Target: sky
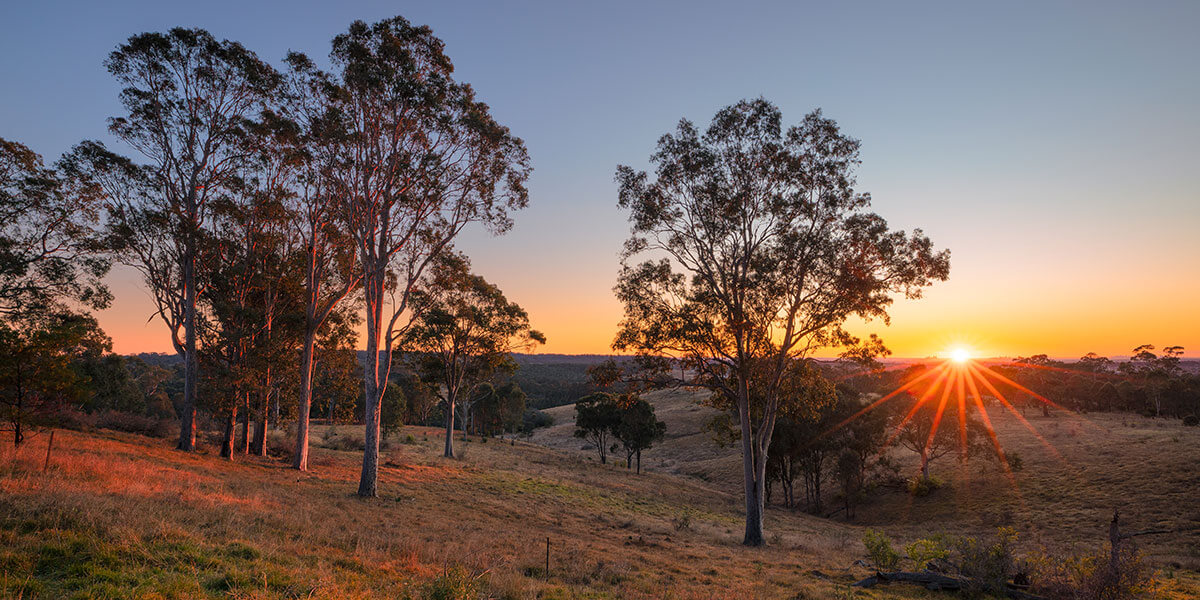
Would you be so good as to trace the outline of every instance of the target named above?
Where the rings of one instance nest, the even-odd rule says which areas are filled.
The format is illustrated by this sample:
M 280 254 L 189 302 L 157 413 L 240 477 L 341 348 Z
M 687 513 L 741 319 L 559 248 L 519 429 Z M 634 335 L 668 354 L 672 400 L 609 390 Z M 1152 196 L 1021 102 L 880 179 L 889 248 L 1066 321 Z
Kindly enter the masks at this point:
M 901 229 L 922 228 L 939 247 L 952 250 L 951 279 L 928 289 L 920 301 L 897 300 L 889 324 L 851 322 L 853 332 L 880 334 L 897 357 L 924 357 L 964 345 L 980 356 L 1124 354 L 1139 344 L 1184 345 L 1189 356 L 1200 355 L 1200 60 L 1200 2 L 843 2 L 477 2 L 108 2 L 4 2 L 0 22 L 0 137 L 20 141 L 53 160 L 81 139 L 107 140 L 106 118 L 120 114 L 119 87 L 102 66 L 106 54 L 132 34 L 177 26 L 200 27 L 243 44 L 277 65 L 289 49 L 325 58 L 331 38 L 357 19 L 373 21 L 397 15 L 430 27 L 444 41 L 459 80 L 471 83 L 497 119 L 526 141 L 533 167 L 530 204 L 503 238 L 469 230 L 459 242 L 476 269 L 529 311 L 533 325 L 549 337 L 544 353 L 607 353 L 622 309 L 611 293 L 629 223 L 616 205 L 615 168 L 619 163 L 645 169 L 656 140 L 684 117 L 704 126 L 716 111 L 743 98 L 765 97 L 779 106 L 788 125 L 817 107 L 863 144 L 857 187 L 873 194 L 873 209 Z M 169 339 L 135 273 L 120 267 L 108 277 L 117 299 L 97 316 L 119 352 L 171 351 Z

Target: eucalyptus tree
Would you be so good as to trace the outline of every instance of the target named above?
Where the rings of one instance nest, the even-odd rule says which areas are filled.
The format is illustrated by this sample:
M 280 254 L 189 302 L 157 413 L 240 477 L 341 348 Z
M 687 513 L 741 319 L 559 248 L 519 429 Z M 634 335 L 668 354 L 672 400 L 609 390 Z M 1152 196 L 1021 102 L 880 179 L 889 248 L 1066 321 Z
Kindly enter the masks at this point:
M 298 163 L 294 193 L 288 200 L 291 218 L 289 234 L 302 255 L 304 283 L 304 320 L 301 341 L 296 439 L 292 462 L 293 469 L 307 470 L 309 451 L 309 429 L 318 339 L 330 318 L 337 316 L 343 301 L 355 291 L 361 282 L 361 272 L 356 261 L 355 243 L 348 233 L 350 202 L 346 186 L 335 185 L 333 165 L 346 162 L 348 156 L 338 154 L 350 149 L 340 141 L 338 102 L 342 99 L 330 75 L 318 69 L 307 56 L 295 52 L 288 54 L 284 89 L 276 109 L 280 117 L 294 124 L 297 135 L 294 154 Z
M 331 56 L 333 75 L 329 87 L 337 120 L 328 127 L 332 159 L 327 184 L 349 207 L 349 231 L 362 272 L 367 360 L 364 376 L 365 416 L 365 448 L 358 495 L 376 496 L 381 396 L 392 367 L 391 350 L 408 325 L 411 294 L 429 265 L 469 223 L 480 222 L 495 234 L 511 228 L 510 212 L 528 204 L 525 183 L 531 170 L 524 144 L 491 116 L 488 106 L 477 100 L 471 87 L 453 80 L 453 65 L 431 30 L 397 17 L 369 25 L 359 21 L 333 40 Z
M 145 162 L 137 163 L 113 154 L 96 142 L 86 142 L 77 149 L 77 155 L 89 162 L 88 169 L 108 194 L 108 218 L 119 259 L 140 271 L 156 303 L 156 313 L 168 327 L 174 348 L 184 359 L 184 395 L 179 449 L 194 449 L 198 361 L 197 349 L 200 245 L 211 224 L 210 201 L 226 192 L 254 147 L 247 143 L 248 126 L 262 111 L 280 80 L 278 73 L 239 43 L 218 39 L 203 29 L 174 28 L 165 33 L 143 33 L 131 37 L 108 56 L 105 67 L 124 87 L 119 98 L 127 113 L 109 120 L 110 133 L 139 153 Z
M 657 419 L 653 405 L 639 395 L 631 393 L 619 397 L 620 418 L 613 429 L 612 434 L 622 445 L 626 455 L 626 468 L 631 468 L 636 457 L 636 472 L 640 474 L 641 452 L 650 448 L 664 437 L 666 432 L 666 423 Z
M 467 258 L 455 253 L 441 255 L 413 295 L 412 305 L 417 317 L 400 340 L 401 347 L 417 361 L 429 380 L 439 385 L 445 410 L 446 430 L 444 457 L 453 458 L 453 436 L 456 402 L 463 398 L 473 398 L 476 386 L 487 383 L 499 369 L 515 370 L 511 355 L 515 351 L 526 351 L 546 341 L 539 331 L 531 329 L 526 311 L 506 298 L 499 288 L 471 272 Z M 462 414 L 464 421 L 471 413 L 471 406 L 465 406 Z
M 20 312 L 45 311 L 63 303 L 80 303 L 91 308 L 104 308 L 112 298 L 102 280 L 111 263 L 100 251 L 99 218 L 101 199 L 95 190 L 74 178 L 69 158 L 64 160 L 63 169 L 47 167 L 40 156 L 21 143 L 0 138 L 0 318 Z
M 619 351 L 632 351 L 675 383 L 706 388 L 735 407 L 740 427 L 746 514 L 745 545 L 763 545 L 763 511 L 766 459 L 779 408 L 782 387 L 791 364 L 824 347 L 852 346 L 860 342 L 842 328 L 851 317 L 887 319 L 887 308 L 896 292 L 915 299 L 924 287 L 949 275 L 949 252 L 938 252 L 919 230 L 910 234 L 890 229 L 885 220 L 869 211 L 870 195 L 855 192 L 853 172 L 859 161 L 859 142 L 842 134 L 835 122 L 815 111 L 785 131 L 779 109 L 764 99 L 740 102 L 719 111 L 703 133 L 687 119 L 661 138 L 651 159 L 656 177 L 627 166 L 618 167 L 619 205 L 630 211 L 632 236 L 626 241 L 616 293 L 626 311 L 613 345 Z M 638 255 L 647 255 L 647 261 L 633 264 Z

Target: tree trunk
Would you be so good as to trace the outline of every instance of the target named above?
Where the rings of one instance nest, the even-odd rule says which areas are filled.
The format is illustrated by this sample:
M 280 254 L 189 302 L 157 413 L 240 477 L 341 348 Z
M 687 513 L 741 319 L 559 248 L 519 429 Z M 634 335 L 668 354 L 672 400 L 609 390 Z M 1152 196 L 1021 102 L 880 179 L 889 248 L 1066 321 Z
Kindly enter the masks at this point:
M 445 414 L 446 420 L 446 430 L 444 452 L 443 456 L 446 458 L 454 458 L 453 447 L 453 432 L 455 412 L 455 402 L 452 395 L 447 394 L 447 398 Z
M 220 451 L 220 457 L 232 460 L 233 451 L 235 430 L 236 430 L 237 402 L 235 400 L 226 419 L 223 431 L 222 445 Z
M 245 392 L 242 399 L 243 413 L 241 432 L 241 441 L 240 450 L 243 455 L 249 454 L 250 440 L 250 433 L 249 428 L 251 412 L 250 409 L 250 397 L 249 392 Z
M 185 336 L 184 359 L 185 363 L 184 376 L 184 392 L 181 422 L 180 436 L 177 448 L 189 452 L 195 450 L 196 416 L 196 400 L 198 385 L 198 362 L 196 332 L 196 308 L 197 300 L 195 274 L 195 243 L 193 233 L 188 230 L 184 258 L 182 268 L 185 301 L 184 330 Z M 194 198 L 189 194 L 189 204 L 195 204 Z
M 292 467 L 301 471 L 306 471 L 309 451 L 309 425 L 312 395 L 312 381 L 315 338 L 315 330 L 306 333 L 303 345 L 302 358 L 300 369 L 300 397 L 298 407 L 296 447 L 293 456 Z
M 270 413 L 269 424 L 271 428 L 277 428 L 279 423 L 280 413 L 280 401 L 278 389 L 274 389 L 269 395 L 270 401 Z
M 384 281 L 381 273 L 374 273 L 364 285 L 367 304 L 366 319 L 367 355 L 367 368 L 364 373 L 364 425 L 365 429 L 363 462 L 358 493 L 362 497 L 376 497 L 379 456 L 380 410 L 382 390 L 379 379 L 379 343 L 381 339 L 383 290 Z
M 637 450 L 637 474 L 641 475 L 640 474 L 640 466 L 641 450 Z
M 739 389 L 738 407 L 741 429 L 746 518 L 743 544 L 749 546 L 762 546 L 765 542 L 763 535 L 763 521 L 765 490 L 765 457 L 756 452 L 750 424 L 748 384 L 740 380 Z
M 924 480 L 929 480 L 928 460 L 927 449 L 923 449 L 921 453 L 921 475 Z
M 270 393 L 269 387 L 262 398 L 258 421 L 255 430 L 252 452 L 258 456 L 266 456 L 266 432 L 269 413 L 270 401 Z

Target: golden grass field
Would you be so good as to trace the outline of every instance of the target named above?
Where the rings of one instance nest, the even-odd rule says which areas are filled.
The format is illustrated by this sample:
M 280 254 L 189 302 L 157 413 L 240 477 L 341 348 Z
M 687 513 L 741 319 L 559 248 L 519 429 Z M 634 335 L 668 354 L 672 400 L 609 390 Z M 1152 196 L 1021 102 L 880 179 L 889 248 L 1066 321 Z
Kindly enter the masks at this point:
M 494 440 L 460 443 L 461 459 L 443 459 L 438 429 L 405 428 L 383 453 L 379 499 L 354 497 L 361 454 L 316 447 L 308 474 L 292 471 L 283 460 L 242 457 L 227 463 L 209 449 L 189 455 L 174 450 L 170 441 L 109 432 L 57 432 L 49 469 L 43 472 L 47 435 L 34 436 L 20 451 L 0 450 L 0 598 L 436 598 L 435 584 L 461 579 L 488 598 L 922 598 L 936 593 L 905 586 L 852 589 L 846 586 L 869 573 L 854 562 L 864 556 L 860 539 L 866 525 L 881 529 L 901 542 L 938 532 L 980 534 L 1009 523 L 1022 534 L 1022 547 L 1099 549 L 1114 505 L 1131 529 L 1200 525 L 1200 431 L 1170 421 L 1115 415 L 1030 419 L 1062 457 L 1052 456 L 1013 419 L 994 416 L 1004 446 L 1022 455 L 1026 467 L 1015 475 L 1020 497 L 999 473 L 973 471 L 968 483 L 956 475 L 952 459 L 934 467 L 952 482 L 925 499 L 892 492 L 860 508 L 857 521 L 848 524 L 775 508 L 767 513 L 769 548 L 741 547 L 740 493 L 727 482 L 737 476 L 736 454 L 716 448 L 686 427 L 703 421 L 688 395 L 660 393 L 652 397 L 674 435 L 642 458 L 651 471 L 638 476 L 616 465 L 599 466 L 569 434 L 566 409 L 557 409 L 558 425 L 534 439 L 556 447 Z M 1186 598 L 1200 596 L 1200 532 L 1139 538 L 1158 572 L 1162 597 Z M 361 436 L 359 427 L 344 426 L 334 438 Z M 547 536 L 551 542 L 550 572 L 543 572 Z M 313 442 L 323 444 L 322 427 Z M 281 446 L 286 432 L 274 432 Z

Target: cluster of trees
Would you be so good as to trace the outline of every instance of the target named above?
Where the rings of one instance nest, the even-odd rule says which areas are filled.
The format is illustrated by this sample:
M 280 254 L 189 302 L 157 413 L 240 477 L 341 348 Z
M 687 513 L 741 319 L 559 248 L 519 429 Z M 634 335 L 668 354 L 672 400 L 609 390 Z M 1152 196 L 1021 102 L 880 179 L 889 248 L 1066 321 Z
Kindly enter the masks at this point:
M 967 406 L 956 401 L 942 403 L 940 396 L 949 396 L 950 386 L 908 386 L 930 372 L 927 364 L 915 364 L 903 370 L 864 369 L 853 363 L 818 364 L 810 362 L 797 372 L 788 394 L 781 403 L 781 412 L 769 451 L 767 477 L 767 502 L 776 483 L 782 488 L 782 504 L 789 508 L 801 508 L 817 514 L 828 512 L 825 500 L 831 496 L 840 500 L 847 517 L 854 518 L 856 505 L 881 483 L 900 482 L 899 471 L 887 450 L 898 448 L 912 452 L 918 459 L 917 484 L 931 485 L 932 480 L 930 464 L 952 453 L 962 460 L 992 451 L 984 425 Z M 708 424 L 719 444 L 738 438 L 727 413 Z M 890 393 L 894 399 L 874 406 L 874 401 Z M 796 480 L 803 484 L 803 497 L 795 493 Z M 827 482 L 837 485 L 834 491 L 822 486 Z
M 1018 358 L 1010 364 L 996 369 L 1060 406 L 1075 411 L 1121 411 L 1136 412 L 1149 416 L 1168 416 L 1178 418 L 1200 415 L 1200 374 L 1187 372 L 1183 367 L 1181 359 L 1184 349 L 1180 346 L 1168 346 L 1156 352 L 1156 346 L 1147 344 L 1134 348 L 1128 360 L 1118 362 L 1091 352 L 1075 361 L 1061 361 L 1050 359 L 1045 354 Z M 1051 406 L 1027 394 L 1018 394 L 1012 400 L 1023 409 L 1037 407 L 1049 415 Z
M 626 468 L 631 468 L 636 460 L 636 472 L 640 474 L 641 452 L 650 448 L 665 436 L 667 424 L 657 419 L 653 405 L 635 392 L 614 393 L 598 392 L 580 399 L 576 404 L 575 437 L 587 440 L 597 451 L 602 464 L 606 464 L 609 452 L 624 451 Z
M 853 517 L 855 505 L 880 484 L 903 482 L 887 451 L 894 449 L 910 451 L 918 459 L 919 471 L 911 483 L 917 491 L 938 485 L 930 472 L 930 464 L 949 455 L 964 461 L 976 456 L 1010 462 L 1014 457 L 1000 456 L 980 415 L 970 408 L 975 402 L 958 403 L 958 393 L 951 384 L 935 384 L 933 365 L 918 362 L 903 369 L 864 368 L 854 363 L 810 363 L 796 373 L 788 393 L 780 400 L 780 413 L 769 450 L 766 476 L 768 503 L 775 485 L 782 489 L 782 505 L 827 514 L 826 499 L 839 498 L 848 517 Z M 1003 399 L 1021 411 L 1038 410 L 1048 417 L 1056 411 L 1133 411 L 1149 416 L 1179 417 L 1192 424 L 1200 407 L 1200 377 L 1186 371 L 1181 364 L 1182 347 L 1170 346 L 1157 355 L 1151 345 L 1136 347 L 1128 361 L 1114 361 L 1091 353 L 1075 361 L 1057 361 L 1040 354 L 989 367 L 1014 383 Z M 717 443 L 726 444 L 739 438 L 734 414 L 719 401 L 714 404 L 728 411 L 708 424 Z M 984 394 L 978 399 L 986 405 L 999 406 L 999 398 Z M 796 494 L 795 482 L 803 483 L 803 494 Z M 833 490 L 821 486 L 828 483 L 837 484 Z M 997 390 L 980 388 L 989 395 Z
M 204 30 L 179 28 L 133 36 L 111 53 L 104 65 L 120 84 L 124 113 L 109 119 L 109 131 L 133 153 L 127 157 L 94 140 L 80 143 L 51 170 L 21 145 L 4 141 L 0 156 L 4 236 L 0 251 L 0 309 L 6 317 L 0 343 L 36 348 L 55 345 L 42 372 L 61 372 L 59 353 L 83 353 L 79 319 L 60 318 L 58 297 L 88 308 L 104 308 L 110 299 L 100 281 L 113 259 L 140 271 L 182 364 L 179 449 L 195 449 L 198 410 L 219 420 L 223 432 L 221 454 L 232 456 L 241 415 L 241 450 L 264 454 L 266 428 L 290 411 L 297 421 L 293 467 L 307 469 L 309 422 L 314 407 L 332 417 L 346 407 L 346 374 L 360 372 L 366 439 L 359 495 L 375 496 L 383 399 L 393 375 L 393 354 L 401 357 L 446 404 L 447 456 L 456 402 L 514 396 L 475 389 L 505 364 L 507 353 L 545 340 L 529 327 L 526 313 L 469 269 L 469 262 L 452 248 L 455 238 L 472 223 L 500 235 L 512 227 L 512 213 L 528 204 L 529 161 L 523 142 L 494 119 L 469 85 L 456 81 L 442 42 L 429 30 L 398 17 L 371 24 L 356 22 L 333 40 L 327 71 L 303 54 L 292 51 L 277 68 L 237 42 L 219 39 Z M 67 392 L 48 388 L 31 395 L 21 372 L 12 401 L 6 381 L 4 403 L 20 407 L 71 401 Z M 481 407 L 481 428 L 492 428 L 501 408 L 484 401 Z M 365 321 L 365 365 L 353 358 L 357 330 Z
M 63 408 L 80 401 L 90 381 L 87 370 L 99 374 L 105 370 L 104 357 L 112 345 L 86 310 L 106 308 L 112 298 L 102 280 L 111 263 L 103 254 L 99 233 L 101 200 L 96 190 L 73 177 L 68 162 L 47 166 L 39 155 L 20 143 L 0 138 L 0 419 L 0 426 L 12 432 L 14 444 L 21 445 L 31 428 L 41 425 Z

